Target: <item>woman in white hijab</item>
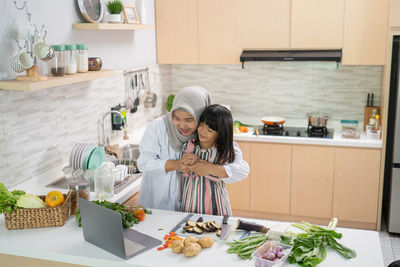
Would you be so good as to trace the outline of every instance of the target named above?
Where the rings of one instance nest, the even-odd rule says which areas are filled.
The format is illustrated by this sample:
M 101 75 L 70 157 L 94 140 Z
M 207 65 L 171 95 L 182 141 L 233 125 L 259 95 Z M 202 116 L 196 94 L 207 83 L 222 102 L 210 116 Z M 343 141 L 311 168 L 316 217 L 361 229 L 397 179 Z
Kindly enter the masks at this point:
M 138 203 L 146 207 L 151 208 L 180 211 L 181 186 L 179 177 L 177 171 L 181 171 L 184 167 L 179 158 L 182 145 L 189 140 L 194 138 L 200 116 L 207 106 L 211 105 L 211 99 L 209 94 L 204 88 L 197 86 L 186 87 L 177 93 L 174 99 L 171 112 L 149 123 L 139 145 L 140 155 L 137 162 L 139 170 L 143 173 Z M 229 177 L 223 180 L 226 183 L 233 183 L 241 180 L 248 176 L 249 169 L 248 164 L 242 160 L 241 150 L 236 145 L 235 150 L 235 161 L 224 166 Z

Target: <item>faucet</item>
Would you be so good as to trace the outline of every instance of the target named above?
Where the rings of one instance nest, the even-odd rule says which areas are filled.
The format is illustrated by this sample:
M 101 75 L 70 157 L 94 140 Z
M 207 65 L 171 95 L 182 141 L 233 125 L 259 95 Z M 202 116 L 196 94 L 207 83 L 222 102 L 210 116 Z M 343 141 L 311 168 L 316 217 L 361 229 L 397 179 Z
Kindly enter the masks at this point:
M 126 132 L 127 126 L 128 126 L 124 116 L 119 112 L 115 110 L 112 110 L 105 113 L 105 114 L 101 116 L 98 122 L 98 145 L 101 146 L 105 147 L 111 144 L 108 137 L 105 132 L 104 123 L 105 118 L 110 114 L 115 114 L 120 116 L 124 124 L 124 139 L 127 139 L 127 130 Z

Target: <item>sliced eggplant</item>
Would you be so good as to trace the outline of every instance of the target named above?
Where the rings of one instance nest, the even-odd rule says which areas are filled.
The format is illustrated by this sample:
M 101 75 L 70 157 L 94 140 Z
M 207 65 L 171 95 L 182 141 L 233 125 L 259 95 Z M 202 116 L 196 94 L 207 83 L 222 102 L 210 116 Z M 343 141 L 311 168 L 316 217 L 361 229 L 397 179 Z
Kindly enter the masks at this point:
M 194 227 L 190 226 L 185 226 L 184 229 L 186 232 L 193 233 L 194 229 Z
M 199 217 L 197 221 L 198 222 L 203 222 L 203 217 Z
M 210 232 L 210 230 L 207 223 L 203 223 L 202 229 L 208 232 Z
M 186 223 L 187 226 L 190 226 L 195 227 L 196 226 L 196 222 L 191 220 L 188 220 Z
M 200 228 L 196 226 L 193 228 L 193 232 L 197 234 L 199 234 L 203 233 L 203 230 Z
M 221 230 L 218 230 L 216 234 L 218 236 L 222 235 L 221 234 Z
M 222 227 L 220 227 L 213 221 L 209 224 L 211 224 L 211 226 L 217 230 L 218 230 Z

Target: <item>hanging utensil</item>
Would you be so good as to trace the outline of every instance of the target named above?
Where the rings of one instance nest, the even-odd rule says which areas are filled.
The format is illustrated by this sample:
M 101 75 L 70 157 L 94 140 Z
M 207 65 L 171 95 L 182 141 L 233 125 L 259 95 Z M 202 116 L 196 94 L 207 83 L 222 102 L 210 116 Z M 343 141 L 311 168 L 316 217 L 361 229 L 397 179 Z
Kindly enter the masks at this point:
M 136 98 L 134 99 L 132 108 L 130 110 L 131 113 L 135 113 L 137 111 L 138 101 L 138 97 L 136 92 Z M 135 92 L 136 86 L 135 87 L 136 74 L 129 77 L 131 78 L 130 81 L 131 88 L 133 92 Z
M 157 102 L 157 96 L 155 93 L 151 93 L 150 88 L 149 78 L 149 74 L 147 70 L 146 74 L 145 85 L 147 93 L 146 98 L 146 99 L 144 102 L 144 106 L 148 108 L 153 108 L 156 106 Z

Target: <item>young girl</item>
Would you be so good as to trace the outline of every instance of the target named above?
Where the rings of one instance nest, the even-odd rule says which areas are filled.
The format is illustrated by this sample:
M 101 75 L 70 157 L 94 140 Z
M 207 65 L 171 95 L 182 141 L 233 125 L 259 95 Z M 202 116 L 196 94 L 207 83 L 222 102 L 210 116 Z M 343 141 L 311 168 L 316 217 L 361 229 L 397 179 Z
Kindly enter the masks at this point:
M 225 183 L 231 183 L 239 181 L 231 176 L 226 164 L 235 162 L 241 166 L 242 170 L 248 174 L 249 170 L 247 162 L 242 159 L 240 149 L 237 144 L 233 141 L 233 123 L 232 116 L 229 110 L 220 105 L 210 105 L 202 114 L 199 120 L 199 125 L 197 129 L 197 137 L 184 144 L 181 151 L 182 158 L 182 162 L 185 167 L 182 177 L 182 196 L 181 211 L 193 213 L 198 213 L 216 215 L 232 215 L 229 197 Z M 235 151 L 237 156 L 235 158 Z

